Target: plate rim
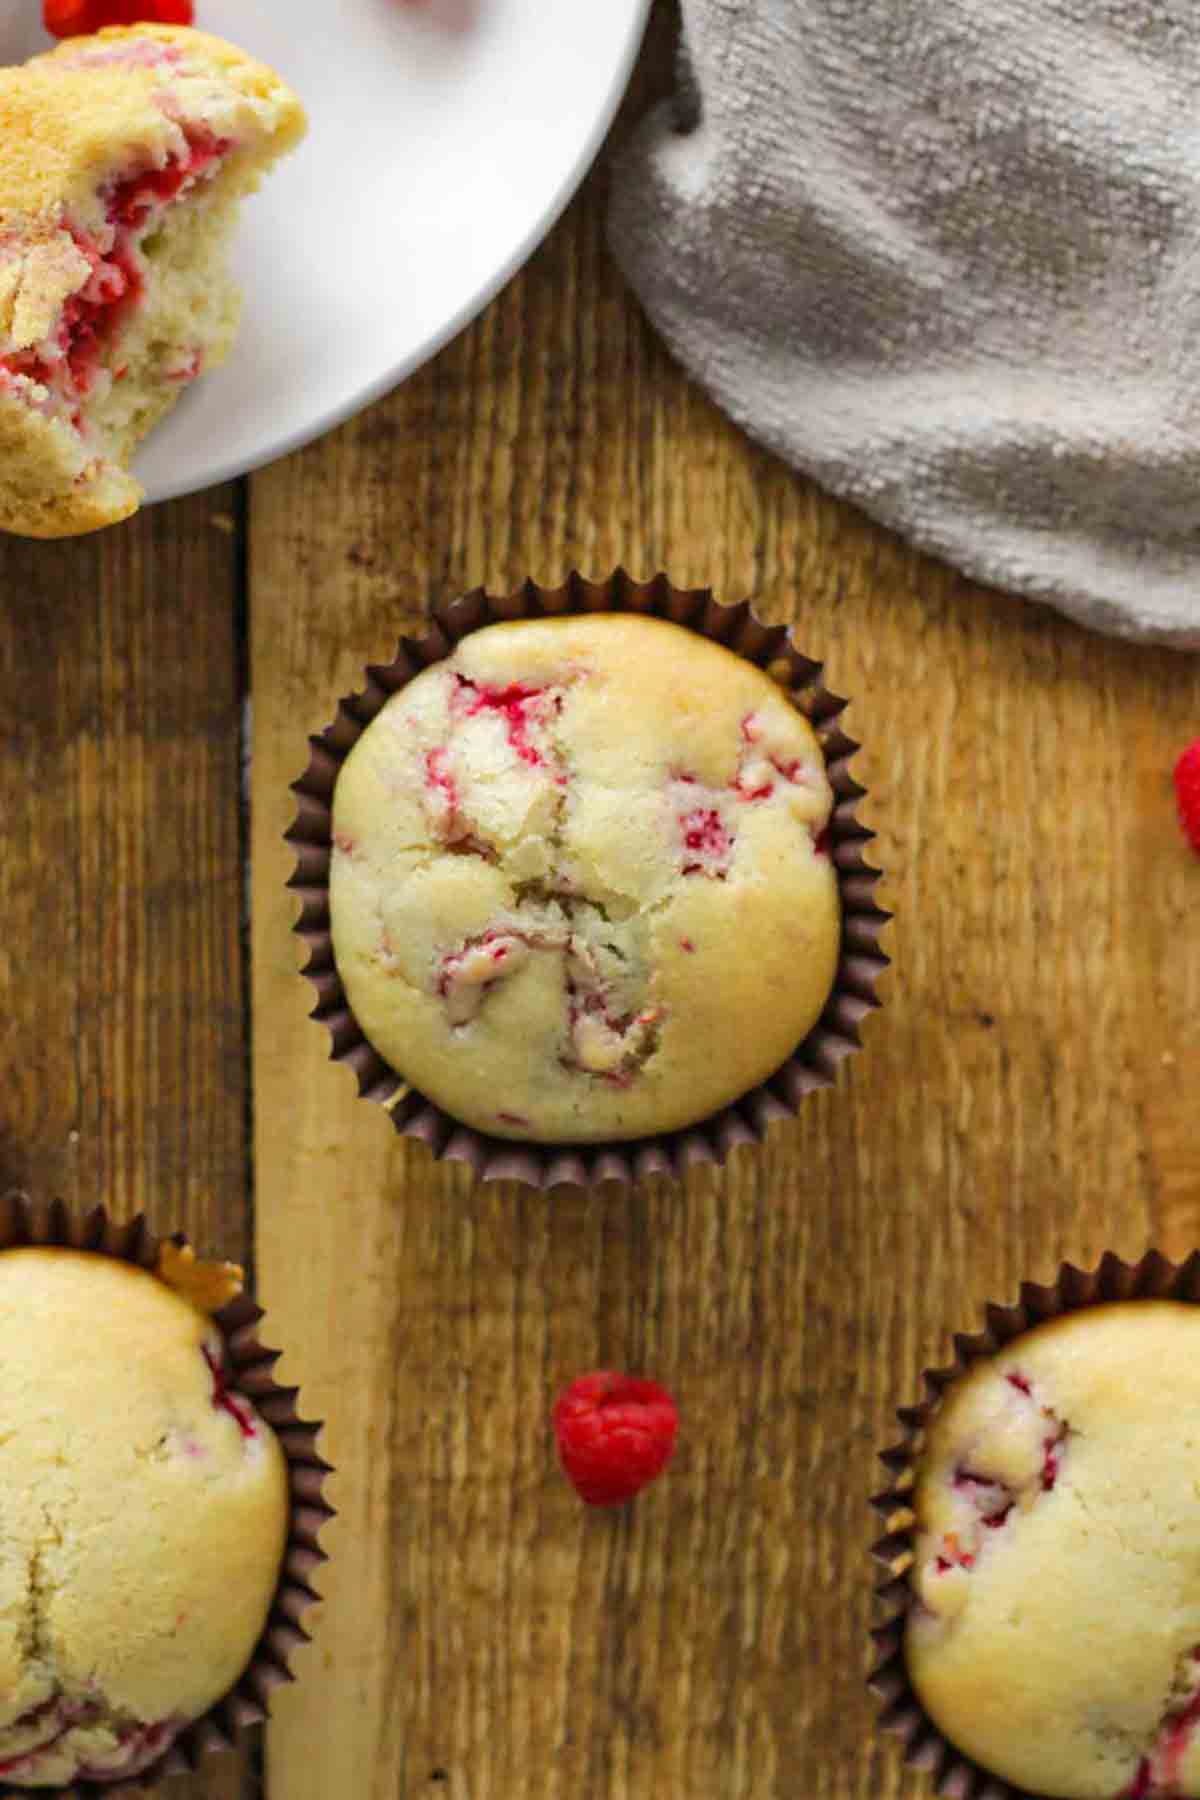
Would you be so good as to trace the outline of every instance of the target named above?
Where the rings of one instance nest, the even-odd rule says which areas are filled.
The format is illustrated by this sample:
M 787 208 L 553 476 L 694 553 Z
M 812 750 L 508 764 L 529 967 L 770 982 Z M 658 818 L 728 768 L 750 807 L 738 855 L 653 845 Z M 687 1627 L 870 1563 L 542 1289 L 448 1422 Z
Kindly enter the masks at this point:
M 595 163 L 626 92 L 645 37 L 654 0 L 632 0 L 627 32 L 603 105 L 599 109 L 578 152 L 546 205 L 506 258 L 445 321 L 402 358 L 307 423 L 283 434 L 251 457 L 237 456 L 199 476 L 184 476 L 155 485 L 151 467 L 140 472 L 135 461 L 133 472 L 146 490 L 144 508 L 201 493 L 252 474 L 303 449 L 361 413 L 401 385 L 468 327 L 523 267 L 557 223 Z M 153 436 L 142 451 L 148 463 L 153 459 Z

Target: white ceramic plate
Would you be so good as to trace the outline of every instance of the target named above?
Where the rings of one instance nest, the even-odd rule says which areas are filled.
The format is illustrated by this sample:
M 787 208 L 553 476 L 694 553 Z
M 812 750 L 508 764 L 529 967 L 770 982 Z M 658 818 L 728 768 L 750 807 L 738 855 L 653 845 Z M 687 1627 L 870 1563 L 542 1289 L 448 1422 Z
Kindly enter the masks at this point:
M 310 137 L 247 205 L 236 259 L 248 300 L 238 348 L 224 368 L 199 382 L 147 444 L 135 468 L 153 501 L 193 492 L 272 460 L 321 434 L 400 382 L 468 322 L 522 263 L 551 226 L 593 160 L 626 85 L 645 25 L 651 0 L 429 0 L 423 7 L 394 0 L 199 0 L 197 22 L 275 64 L 300 92 L 311 116 Z M 0 57 L 13 61 L 45 46 L 37 0 L 0 0 Z

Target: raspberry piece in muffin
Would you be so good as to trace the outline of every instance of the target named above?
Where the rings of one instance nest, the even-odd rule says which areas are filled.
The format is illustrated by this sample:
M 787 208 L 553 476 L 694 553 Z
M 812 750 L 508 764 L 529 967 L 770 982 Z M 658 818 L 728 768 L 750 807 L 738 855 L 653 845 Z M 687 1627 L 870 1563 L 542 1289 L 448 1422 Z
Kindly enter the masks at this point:
M 330 902 L 335 958 L 351 1006 L 366 1036 L 395 1069 L 456 1118 L 496 1136 L 552 1142 L 604 1142 L 673 1130 L 705 1117 L 775 1072 L 815 1025 L 833 984 L 840 944 L 840 901 L 825 838 L 834 802 L 813 728 L 761 670 L 700 635 L 647 617 L 588 615 L 492 626 L 472 634 L 390 700 L 347 756 L 334 793 Z
M 244 1671 L 267 1618 L 288 1531 L 287 1472 L 280 1444 L 247 1398 L 230 1388 L 223 1341 L 207 1317 L 164 1283 L 140 1269 L 105 1257 L 54 1249 L 14 1249 L 0 1254 L 0 1481 L 5 1518 L 0 1550 L 0 1779 L 10 1786 L 31 1788 L 130 1779 L 158 1761 L 182 1729 L 223 1698 Z
M 960 1751 L 1019 1789 L 1060 1800 L 1118 1800 L 1118 1796 L 1200 1796 L 1200 1466 L 1188 1422 L 1200 1409 L 1200 1308 L 1171 1301 L 1135 1301 L 1075 1311 L 1036 1328 L 972 1368 L 949 1388 L 928 1426 L 914 1487 L 916 1548 L 905 1650 L 913 1688 L 935 1724 Z
M 142 492 L 126 467 L 135 448 L 199 374 L 223 360 L 235 337 L 241 299 L 225 264 L 240 199 L 304 132 L 304 114 L 297 99 L 271 71 L 219 40 L 188 29 L 150 25 L 67 39 L 49 54 L 0 73 L 0 529 L 38 537 L 64 536 L 113 523 L 138 509 Z

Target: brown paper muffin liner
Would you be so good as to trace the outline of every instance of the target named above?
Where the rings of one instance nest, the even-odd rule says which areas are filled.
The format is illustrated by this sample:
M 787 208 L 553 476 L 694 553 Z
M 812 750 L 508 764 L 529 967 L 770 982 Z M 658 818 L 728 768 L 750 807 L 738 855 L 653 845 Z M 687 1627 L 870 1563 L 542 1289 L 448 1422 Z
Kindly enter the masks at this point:
M 365 691 L 341 700 L 334 723 L 311 741 L 311 761 L 292 789 L 299 797 L 298 816 L 286 836 L 297 852 L 297 867 L 289 883 L 302 899 L 296 931 L 310 950 L 305 970 L 319 999 L 312 1017 L 325 1024 L 332 1039 L 331 1059 L 351 1066 L 362 1095 L 386 1106 L 399 1133 L 423 1140 L 436 1157 L 464 1161 L 484 1180 L 515 1179 L 539 1189 L 564 1184 L 586 1186 L 609 1180 L 627 1183 L 657 1173 L 678 1177 L 692 1164 L 721 1164 L 737 1145 L 759 1141 L 772 1121 L 794 1113 L 805 1093 L 832 1084 L 839 1062 L 862 1046 L 858 1029 L 865 1015 L 880 1005 L 875 986 L 888 961 L 878 946 L 887 915 L 872 900 L 881 873 L 866 864 L 864 849 L 874 835 L 855 816 L 865 791 L 848 772 L 858 745 L 840 728 L 846 702 L 821 685 L 822 665 L 798 653 L 785 626 L 769 627 L 757 619 L 748 603 L 722 605 L 708 589 L 679 590 L 662 575 L 640 584 L 621 571 L 596 584 L 573 572 L 560 588 L 544 589 L 531 581 L 504 598 L 478 590 L 433 608 L 430 629 L 420 639 L 403 639 L 393 663 L 368 669 Z M 818 1024 L 772 1078 L 694 1126 L 638 1140 L 577 1146 L 515 1142 L 487 1137 L 455 1119 L 404 1080 L 369 1044 L 350 1009 L 334 960 L 328 898 L 333 793 L 342 762 L 388 699 L 470 633 L 495 622 L 598 612 L 621 612 L 658 617 L 704 635 L 773 674 L 816 730 L 836 798 L 829 837 L 843 908 L 841 957 L 833 989 Z
M 322 1527 L 335 1515 L 322 1490 L 331 1468 L 316 1451 L 322 1425 L 301 1420 L 297 1408 L 298 1390 L 279 1386 L 271 1373 L 281 1353 L 265 1347 L 258 1332 L 263 1312 L 243 1294 L 210 1316 L 225 1340 L 232 1388 L 246 1396 L 274 1431 L 287 1459 L 291 1510 L 288 1540 L 267 1622 L 246 1668 L 233 1689 L 203 1716 L 185 1728 L 159 1762 L 126 1781 L 35 1788 L 15 1786 L 0 1779 L 0 1795 L 6 1800 L 46 1795 L 52 1800 L 102 1800 L 103 1795 L 133 1797 L 158 1786 L 165 1777 L 196 1770 L 210 1754 L 235 1750 L 243 1731 L 268 1719 L 271 1691 L 294 1680 L 289 1665 L 293 1651 L 309 1640 L 302 1621 L 320 1597 L 309 1584 L 312 1574 L 328 1558 L 318 1542 Z M 124 1223 L 114 1222 L 102 1207 L 80 1215 L 60 1201 L 36 1201 L 14 1190 L 0 1196 L 0 1251 L 27 1245 L 63 1247 L 92 1252 L 158 1272 L 163 1245 L 186 1246 L 182 1235 L 160 1240 L 143 1217 Z
M 1132 1266 L 1109 1252 L 1092 1272 L 1063 1263 L 1053 1284 L 1023 1283 L 1016 1305 L 985 1307 L 985 1329 L 976 1335 L 956 1334 L 952 1364 L 923 1372 L 924 1400 L 896 1412 L 903 1433 L 899 1442 L 879 1455 L 889 1474 L 888 1486 L 869 1503 L 883 1516 L 887 1532 L 871 1547 L 870 1557 L 882 1572 L 874 1588 L 885 1621 L 870 1632 L 876 1656 L 867 1685 L 880 1704 L 879 1729 L 902 1740 L 905 1764 L 929 1772 L 936 1792 L 956 1800 L 1045 1800 L 986 1771 L 950 1743 L 926 1713 L 909 1679 L 904 1651 L 905 1620 L 913 1599 L 908 1577 L 915 1558 L 915 1520 L 911 1503 L 916 1467 L 925 1443 L 925 1430 L 944 1393 L 971 1365 L 994 1354 L 1021 1334 L 1048 1319 L 1109 1302 L 1139 1299 L 1168 1299 L 1200 1303 L 1200 1252 L 1177 1265 L 1153 1250 Z

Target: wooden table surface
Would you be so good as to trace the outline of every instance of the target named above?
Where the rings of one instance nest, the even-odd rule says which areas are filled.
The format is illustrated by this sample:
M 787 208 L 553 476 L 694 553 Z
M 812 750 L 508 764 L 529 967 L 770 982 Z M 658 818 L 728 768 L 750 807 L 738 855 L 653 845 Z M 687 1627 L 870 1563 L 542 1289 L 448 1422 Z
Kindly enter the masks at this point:
M 156 509 L 101 537 L 59 546 L 5 541 L 1 549 L 0 1181 L 135 1213 L 251 1264 L 287 1374 L 327 1424 L 337 1506 L 316 1636 L 266 1738 L 269 1800 L 796 1800 L 889 1800 L 926 1791 L 875 1735 L 865 1692 L 873 1456 L 922 1367 L 1019 1281 L 1104 1251 L 1191 1250 L 1200 1231 L 1196 1093 L 1200 1082 L 1200 872 L 1173 823 L 1170 762 L 1200 726 L 1200 660 L 1091 637 L 1042 610 L 974 588 L 798 479 L 727 424 L 656 343 L 605 252 L 603 165 L 532 263 L 472 328 L 400 391 L 330 438 L 243 484 Z M 757 599 L 848 692 L 893 923 L 885 1007 L 837 1085 L 724 1170 L 595 1194 L 487 1189 L 394 1135 L 382 1110 L 359 1101 L 308 1013 L 283 840 L 307 736 L 438 595 L 616 566 Z M 632 1509 L 587 1512 L 555 1469 L 547 1412 L 560 1383 L 597 1364 L 653 1372 L 677 1392 L 684 1421 L 676 1464 Z M 177 1788 L 209 1799 L 257 1791 L 254 1752 Z M 254 716 L 250 807 L 240 808 L 240 733 L 247 696 Z M 661 75 L 668 21 L 660 20 L 627 119 Z

